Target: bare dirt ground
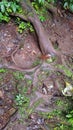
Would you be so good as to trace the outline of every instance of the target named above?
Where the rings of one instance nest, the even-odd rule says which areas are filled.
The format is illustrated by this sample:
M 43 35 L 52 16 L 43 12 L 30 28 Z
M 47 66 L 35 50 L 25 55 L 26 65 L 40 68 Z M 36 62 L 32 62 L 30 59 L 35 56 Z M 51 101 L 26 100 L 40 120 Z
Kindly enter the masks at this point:
M 0 68 L 4 67 L 10 69 L 6 69 L 5 72 L 2 69 L 0 76 L 0 130 L 4 129 L 5 130 L 48 130 L 50 129 L 50 125 L 48 126 L 44 118 L 40 117 L 38 113 L 40 111 L 44 112 L 48 112 L 52 111 L 56 107 L 54 104 L 55 97 L 56 95 L 61 96 L 61 92 L 60 94 L 58 90 L 53 87 L 52 74 L 53 74 L 55 80 L 63 78 L 63 76 L 59 77 L 55 74 L 55 70 L 53 66 L 53 63 L 48 63 L 43 59 L 42 59 L 40 50 L 38 47 L 38 41 L 36 35 L 33 33 L 28 32 L 30 31 L 25 31 L 24 33 L 20 35 L 17 31 L 17 27 L 14 23 L 13 21 L 9 22 L 11 23 L 5 24 L 4 23 L 0 25 Z M 50 38 L 54 47 L 62 52 L 65 65 L 73 71 L 72 62 L 73 64 L 73 16 L 68 15 L 70 16 L 64 18 L 60 17 L 55 18 L 54 20 L 50 19 L 46 20 L 43 24 L 45 30 Z M 23 115 L 27 116 L 27 114 L 29 118 L 26 120 L 20 121 L 21 116 L 18 111 L 19 107 L 16 107 L 14 99 L 15 99 L 16 94 L 20 94 L 19 93 L 23 94 L 24 88 L 27 88 L 26 97 L 30 97 L 30 104 L 28 108 L 30 108 L 25 112 L 23 112 Z M 21 71 L 23 75 L 17 78 L 16 74 L 16 72 L 19 76 Z M 69 55 L 71 56 L 72 60 L 70 60 Z M 39 104 L 36 107 L 35 103 Z M 32 111 L 31 113 L 31 109 L 32 107 Z M 39 101 L 39 103 L 36 102 Z M 69 54 L 68 56 L 66 55 Z M 22 86 L 22 91 L 21 89 Z

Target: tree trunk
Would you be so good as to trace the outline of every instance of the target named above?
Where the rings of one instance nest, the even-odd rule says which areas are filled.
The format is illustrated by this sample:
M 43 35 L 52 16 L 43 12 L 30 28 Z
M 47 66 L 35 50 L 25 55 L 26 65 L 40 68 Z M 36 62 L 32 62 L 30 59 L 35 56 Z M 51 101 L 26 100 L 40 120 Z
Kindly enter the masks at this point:
M 57 53 L 53 47 L 51 41 L 49 40 L 49 36 L 48 35 L 45 31 L 42 25 L 42 24 L 39 19 L 33 7 L 32 6 L 30 1 L 28 0 L 21 0 L 20 3 L 24 11 L 25 9 L 27 12 L 27 17 L 28 21 L 30 21 L 32 25 L 33 25 L 37 35 L 40 49 L 43 55 L 51 54 L 53 57 L 53 55 L 57 55 Z

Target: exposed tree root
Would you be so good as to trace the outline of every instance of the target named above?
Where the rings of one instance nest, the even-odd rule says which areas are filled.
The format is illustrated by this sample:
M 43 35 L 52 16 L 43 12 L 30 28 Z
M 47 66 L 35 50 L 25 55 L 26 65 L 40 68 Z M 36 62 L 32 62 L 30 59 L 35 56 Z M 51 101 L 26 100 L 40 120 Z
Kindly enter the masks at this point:
M 18 67 L 17 65 L 11 65 L 5 64 L 0 67 L 1 68 L 5 68 L 17 70 L 22 72 L 26 72 L 30 73 L 31 71 L 31 73 L 37 70 L 40 66 L 39 64 L 38 66 L 31 68 L 27 69 Z
M 49 41 L 49 36 L 48 35 L 45 31 L 36 13 L 33 7 L 32 7 L 30 2 L 28 1 L 30 0 L 24 0 L 26 1 L 22 0 L 21 1 L 20 3 L 23 8 L 24 11 L 26 8 L 27 13 L 27 17 L 28 21 L 30 21 L 32 25 L 33 25 L 36 32 L 38 38 L 39 44 L 40 49 L 43 55 L 45 55 L 49 53 L 52 55 L 57 55 L 57 53 L 53 47 L 53 46 L 50 40 Z M 22 17 L 21 15 L 20 17 Z M 25 18 L 24 19 L 25 21 Z
M 58 4 L 56 8 L 51 2 L 51 4 L 47 4 L 49 3 L 45 1 L 45 6 L 47 9 L 52 15 L 52 16 L 56 16 L 55 17 L 59 15 L 61 17 L 63 17 L 62 11 L 60 5 L 58 8 Z

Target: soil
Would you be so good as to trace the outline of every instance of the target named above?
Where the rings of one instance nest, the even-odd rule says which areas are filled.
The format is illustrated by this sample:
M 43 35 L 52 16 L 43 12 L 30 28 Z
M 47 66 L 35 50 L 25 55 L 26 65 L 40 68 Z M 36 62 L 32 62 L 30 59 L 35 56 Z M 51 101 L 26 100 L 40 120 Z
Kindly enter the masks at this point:
M 54 86 L 54 81 L 51 79 L 57 80 L 57 82 L 59 78 L 59 80 L 64 87 L 64 84 L 62 79 L 66 77 L 62 76 L 64 75 L 58 76 L 55 73 L 54 63 L 47 63 L 45 59 L 43 58 L 39 48 L 38 47 L 38 42 L 35 32 L 31 33 L 28 31 L 24 31 L 22 35 L 17 32 L 18 28 L 12 19 L 8 24 L 4 23 L 0 25 L 0 68 L 9 68 L 4 71 L 0 72 L 0 124 L 0 130 L 4 129 L 5 130 L 50 130 L 50 123 L 48 127 L 48 125 L 46 122 L 45 118 L 41 117 L 39 114 L 40 110 L 42 112 L 50 112 L 56 108 L 54 104 L 55 100 L 60 97 L 60 98 L 64 98 L 60 91 L 59 90 L 59 86 L 58 88 Z M 57 16 L 56 18 L 52 19 L 51 18 L 42 23 L 46 32 L 47 32 L 50 39 L 51 40 L 54 47 L 61 52 L 64 60 L 65 65 L 73 71 L 73 69 L 71 65 L 73 62 L 73 60 L 69 60 L 69 56 L 73 57 L 73 25 L 72 18 L 73 20 L 73 15 L 69 14 L 65 15 L 65 17 L 63 17 Z M 30 104 L 27 111 L 23 110 L 23 114 L 26 118 L 22 117 L 21 119 L 21 115 L 19 112 L 19 108 L 20 107 L 16 106 L 15 99 L 16 95 L 20 93 L 23 95 L 24 94 L 23 92 L 25 88 L 27 89 L 26 96 L 30 98 Z M 20 75 L 22 70 L 22 75 L 19 79 L 15 74 Z M 38 104 L 37 106 L 34 104 Z

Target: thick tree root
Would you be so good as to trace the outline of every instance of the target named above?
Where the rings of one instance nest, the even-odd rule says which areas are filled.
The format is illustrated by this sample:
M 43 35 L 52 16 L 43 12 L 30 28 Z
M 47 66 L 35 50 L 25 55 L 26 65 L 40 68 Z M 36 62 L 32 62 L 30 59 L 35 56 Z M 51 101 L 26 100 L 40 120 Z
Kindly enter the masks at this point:
M 32 73 L 37 70 L 40 66 L 41 65 L 36 66 L 32 68 L 27 69 L 23 68 L 19 68 L 21 67 L 14 65 L 10 65 L 6 64 L 0 67 L 2 68 L 6 68 L 15 70 L 23 72 Z
M 33 25 L 37 35 L 38 39 L 39 44 L 38 42 L 41 51 L 43 55 L 45 55 L 49 53 L 52 55 L 57 55 L 57 53 L 53 47 L 53 46 L 50 40 L 49 41 L 49 36 L 48 35 L 45 31 L 36 13 L 34 9 L 31 5 L 30 1 L 28 0 L 23 1 L 25 0 L 21 0 L 20 3 L 23 8 L 23 12 L 25 9 L 27 12 L 27 17 L 28 21 L 30 21 L 32 25 Z M 22 19 L 24 18 L 21 16 L 19 16 L 23 18 Z M 25 18 L 24 19 L 25 21 Z

